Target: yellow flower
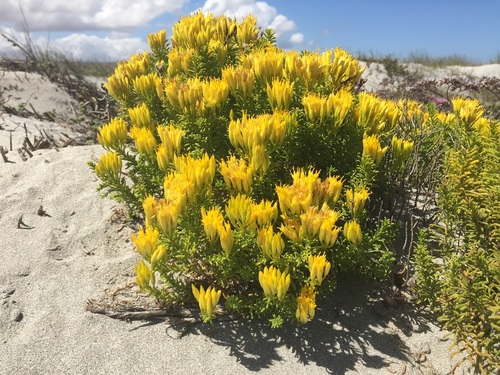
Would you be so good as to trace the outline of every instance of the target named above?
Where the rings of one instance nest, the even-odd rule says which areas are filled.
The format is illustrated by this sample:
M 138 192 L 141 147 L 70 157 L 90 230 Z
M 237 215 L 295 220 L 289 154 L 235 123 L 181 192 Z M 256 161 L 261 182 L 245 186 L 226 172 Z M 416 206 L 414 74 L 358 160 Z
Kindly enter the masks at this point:
M 221 290 L 218 291 L 210 286 L 205 290 L 201 285 L 199 291 L 192 283 L 192 292 L 199 305 L 201 312 L 202 318 L 205 323 L 211 321 L 215 316 L 214 311 L 219 301 L 221 294 Z
M 205 112 L 205 107 L 203 99 L 203 84 L 199 78 L 192 78 L 184 82 L 180 82 L 176 79 L 172 79 L 164 81 L 166 95 L 170 103 L 175 110 L 183 114 L 193 116 L 203 116 Z
M 329 272 L 331 267 L 331 263 L 326 260 L 326 254 L 314 256 L 311 254 L 308 259 L 308 266 L 310 273 L 311 280 L 313 285 L 321 285 L 323 281 L 327 276 Z
M 370 135 L 378 133 L 385 126 L 387 106 L 387 101 L 378 97 L 373 94 L 365 92 L 361 92 L 358 96 L 359 101 L 355 111 L 356 120 L 360 126 L 364 127 L 366 133 Z
M 398 164 L 403 165 L 409 157 L 413 149 L 414 143 L 413 141 L 409 141 L 403 140 L 394 135 L 392 139 L 392 149 L 393 155 L 395 159 Z
M 167 247 L 164 245 L 159 245 L 151 257 L 151 268 L 154 270 L 159 262 L 163 261 L 164 258 L 167 252 Z
M 278 196 L 279 204 L 281 211 L 287 215 L 298 215 L 301 213 L 305 212 L 312 202 L 313 191 L 316 185 L 319 173 L 312 170 L 310 170 L 306 175 L 302 169 L 299 169 L 292 174 L 293 181 L 292 185 L 276 186 L 276 191 Z
M 220 207 L 214 207 L 207 211 L 203 207 L 201 208 L 202 222 L 206 235 L 210 242 L 214 242 L 217 238 L 219 234 L 218 232 L 218 228 L 223 225 L 224 219 L 220 211 Z
M 127 102 L 131 98 L 133 94 L 130 88 L 131 81 L 129 77 L 120 71 L 115 71 L 115 73 L 109 77 L 107 81 L 104 86 L 108 91 L 112 97 L 119 101 L 123 102 Z
M 304 106 L 304 110 L 309 119 L 313 123 L 324 123 L 331 114 L 333 108 L 328 105 L 328 99 L 314 93 L 309 93 L 304 96 L 302 100 L 302 105 Z
M 111 149 L 118 150 L 124 147 L 127 135 L 127 124 L 123 119 L 119 118 L 113 118 L 110 122 L 100 128 L 97 137 L 99 142 L 103 148 L 107 149 Z
M 163 199 L 157 203 L 156 224 L 161 230 L 164 234 L 169 234 L 176 228 L 181 209 L 181 204 L 178 200 L 172 201 L 167 201 Z
M 156 151 L 156 147 L 157 145 L 156 140 L 152 132 L 147 128 L 140 127 L 136 126 L 133 126 L 130 131 L 130 135 L 132 139 L 134 139 L 137 150 L 142 154 L 154 155 Z
M 344 235 L 348 241 L 354 245 L 358 245 L 362 240 L 362 235 L 361 228 L 357 221 L 353 220 L 354 221 L 347 222 L 345 223 L 344 228 Z
M 151 117 L 149 109 L 145 103 L 141 105 L 133 108 L 129 108 L 128 111 L 130 119 L 132 125 L 136 126 L 140 128 L 144 128 L 153 129 L 153 126 L 151 121 Z
M 164 177 L 164 197 L 166 201 L 176 201 L 179 208 L 179 212 L 182 212 L 184 209 L 188 200 L 193 202 L 195 195 L 195 188 L 194 183 L 186 174 L 175 172 L 173 172 Z
M 314 318 L 316 303 L 315 305 L 316 294 L 311 286 L 304 285 L 301 290 L 301 294 L 296 299 L 297 303 L 296 316 L 297 320 L 304 324 L 308 322 L 310 319 Z
M 334 245 L 336 241 L 341 228 L 335 226 L 336 220 L 337 222 L 337 217 L 327 217 L 321 224 L 318 236 L 321 244 L 326 247 L 330 247 Z
M 347 190 L 346 191 L 346 199 L 348 207 L 352 214 L 356 217 L 359 213 L 363 211 L 366 201 L 370 197 L 370 192 L 364 187 L 358 187 L 355 192 L 352 188 Z
M 252 167 L 247 166 L 247 164 L 244 160 L 240 159 L 236 159 L 236 156 L 232 156 L 226 161 L 222 160 L 220 163 L 221 169 L 221 173 L 228 188 L 233 189 L 239 192 L 244 193 L 249 193 L 252 181 Z
M 167 77 L 173 77 L 183 73 L 187 73 L 190 69 L 192 64 L 190 63 L 196 54 L 196 51 L 193 49 L 182 50 L 178 48 L 172 48 L 168 55 L 168 60 Z
M 234 240 L 232 232 L 231 225 L 228 223 L 224 223 L 220 225 L 219 225 L 217 229 L 220 239 L 221 247 L 228 257 L 233 247 Z
M 135 246 L 137 251 L 141 256 L 147 260 L 150 260 L 151 256 L 157 248 L 157 245 L 159 237 L 159 232 L 152 227 L 146 227 L 146 230 L 140 229 L 137 236 L 132 233 L 132 240 Z
M 329 207 L 325 202 L 320 210 L 319 210 L 317 206 L 310 206 L 304 213 L 300 215 L 301 225 L 300 232 L 300 236 L 308 236 L 309 238 L 313 238 L 318 236 L 322 225 L 325 220 L 329 220 L 329 223 L 335 223 L 338 219 L 340 215 L 339 213 L 329 208 Z
M 283 217 L 283 223 L 280 227 L 280 231 L 288 238 L 292 241 L 295 242 L 299 242 L 300 239 L 299 234 L 301 226 L 300 220 L 298 219 L 292 219 L 285 217 Z
M 226 104 L 229 92 L 229 88 L 228 84 L 224 81 L 220 79 L 213 78 L 203 82 L 203 98 L 207 107 L 211 109 L 214 114 L 217 108 L 218 109 L 222 108 Z
M 253 229 L 255 225 L 252 219 L 252 210 L 253 202 L 251 198 L 245 195 L 239 194 L 236 197 L 232 196 L 229 198 L 228 203 L 225 208 L 226 215 L 235 227 L 240 227 Z
M 178 157 L 174 155 L 174 164 L 178 172 L 186 176 L 188 180 L 193 182 L 195 194 L 206 196 L 210 196 L 212 191 L 212 183 L 215 176 L 215 168 L 216 170 L 215 158 L 213 155 L 209 157 L 207 153 L 205 153 L 202 158 L 196 159 L 189 155 L 185 156 L 180 156 Z
M 136 92 L 143 98 L 147 100 L 153 100 L 158 98 L 157 87 L 161 82 L 161 78 L 158 75 L 150 73 L 152 74 L 142 75 L 136 77 L 133 81 L 133 87 Z
M 172 157 L 180 151 L 182 139 L 185 133 L 182 129 L 177 128 L 172 125 L 167 126 L 158 126 L 157 129 L 158 134 L 162 143 L 165 147 L 169 156 Z
M 274 233 L 272 225 L 259 230 L 257 234 L 257 243 L 259 247 L 267 258 L 271 259 L 276 262 L 279 258 L 284 250 L 285 244 L 284 240 L 282 238 L 281 233 Z
M 268 225 L 273 223 L 277 220 L 278 214 L 278 209 L 277 204 L 267 200 L 263 200 L 258 204 L 252 204 L 251 211 L 252 221 L 255 221 L 256 225 L 261 228 Z
M 484 113 L 484 109 L 481 105 L 477 99 L 466 99 L 459 97 L 451 100 L 453 106 L 453 110 L 464 123 L 469 126 L 474 124 Z
M 122 160 L 120 156 L 114 152 L 107 152 L 101 156 L 98 162 L 95 167 L 95 171 L 96 175 L 100 178 L 110 178 L 118 181 L 122 166 Z
M 254 144 L 251 150 L 251 166 L 252 170 L 259 171 L 259 170 L 265 173 L 268 169 L 270 164 L 270 160 L 265 145 L 259 144 Z
M 292 83 L 288 80 L 284 80 L 277 78 L 273 78 L 271 85 L 267 83 L 267 93 L 270 104 L 273 110 L 288 110 L 290 106 L 292 99 L 294 87 L 294 83 Z
M 356 82 L 360 79 L 363 72 L 364 72 L 365 68 L 360 66 L 357 60 L 344 50 L 340 48 L 336 48 L 334 52 L 334 57 L 333 64 L 330 70 L 330 74 L 335 88 L 344 87 L 349 89 L 353 87 Z
M 324 181 L 318 178 L 315 186 L 313 191 L 313 195 L 312 204 L 317 206 L 321 206 L 325 203 L 335 204 L 340 197 L 343 184 L 343 180 L 336 176 L 327 177 Z
M 388 146 L 382 148 L 380 143 L 376 134 L 369 136 L 365 136 L 363 140 L 363 154 L 371 158 L 375 165 L 379 164 L 385 155 L 388 149 Z
M 156 33 L 152 33 L 148 35 L 148 43 L 152 51 L 157 54 L 161 54 L 162 52 L 166 51 L 166 30 L 164 29 Z
M 243 21 L 237 24 L 236 37 L 237 37 L 238 45 L 241 47 L 252 44 L 256 40 L 258 36 L 259 29 L 257 27 L 257 22 L 256 18 L 252 15 L 248 15 Z
M 151 270 L 149 268 L 143 260 L 140 260 L 138 264 L 134 265 L 134 270 L 136 274 L 136 282 L 140 289 L 147 291 L 155 287 L 155 279 L 154 272 Z
M 145 214 L 145 218 L 146 226 L 152 225 L 157 212 L 156 201 L 156 200 L 152 195 L 148 195 L 143 201 L 142 205 Z
M 354 98 L 351 92 L 343 88 L 337 92 L 329 95 L 327 104 L 329 108 L 328 111 L 332 112 L 332 130 L 338 130 L 342 126 L 346 117 L 350 110 L 354 100 Z
M 263 290 L 266 297 L 274 298 L 276 297 L 281 301 L 289 288 L 291 279 L 289 274 L 287 270 L 282 272 L 273 266 L 268 267 L 265 267 L 264 270 L 259 272 L 259 282 Z
M 251 97 L 253 92 L 254 84 L 255 77 L 253 71 L 249 69 L 241 67 L 236 67 L 230 66 L 222 70 L 222 79 L 226 82 L 229 87 L 232 94 L 237 98 L 241 97 L 245 100 Z

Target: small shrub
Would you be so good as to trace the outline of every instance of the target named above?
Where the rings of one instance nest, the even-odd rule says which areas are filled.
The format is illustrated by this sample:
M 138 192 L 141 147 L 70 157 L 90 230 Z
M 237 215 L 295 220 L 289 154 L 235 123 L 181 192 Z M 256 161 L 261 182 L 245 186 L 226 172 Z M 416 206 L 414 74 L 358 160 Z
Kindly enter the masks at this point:
M 445 120 L 438 125 L 447 136 L 441 144 L 445 153 L 442 178 L 437 188 L 437 200 L 439 211 L 437 223 L 427 230 L 428 240 L 422 239 L 415 253 L 418 287 L 421 301 L 426 302 L 439 315 L 438 320 L 455 335 L 455 344 L 458 349 L 455 353 L 465 352 L 476 370 L 482 373 L 493 373 L 500 368 L 500 255 L 500 171 L 498 167 L 500 160 L 500 148 L 498 142 L 500 134 L 500 124 L 483 118 L 484 110 L 476 100 L 453 99 L 454 114 L 441 117 Z

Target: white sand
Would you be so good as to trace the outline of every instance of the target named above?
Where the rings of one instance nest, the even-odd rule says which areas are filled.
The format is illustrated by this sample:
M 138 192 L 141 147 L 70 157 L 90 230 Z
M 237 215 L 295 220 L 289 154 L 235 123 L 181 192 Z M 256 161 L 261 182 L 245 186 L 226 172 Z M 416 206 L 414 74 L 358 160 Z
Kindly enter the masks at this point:
M 456 361 L 449 358 L 450 339 L 444 339 L 445 334 L 410 306 L 390 309 L 383 304 L 376 288 L 352 282 L 340 286 L 334 296 L 321 302 L 315 320 L 300 328 L 290 327 L 273 331 L 264 324 L 239 320 L 228 322 L 214 322 L 214 326 L 195 324 L 179 339 L 178 329 L 169 328 L 171 322 L 180 323 L 179 318 L 168 321 L 127 322 L 85 311 L 86 302 L 93 298 L 101 299 L 106 289 L 122 287 L 133 281 L 133 264 L 139 259 L 130 240 L 132 230 L 119 214 L 120 206 L 110 200 L 102 199 L 96 191 L 98 181 L 85 163 L 90 160 L 96 160 L 102 151 L 99 146 L 78 146 L 37 151 L 24 163 L 15 151 L 7 153 L 11 163 L 0 162 L 0 341 L 0 374 L 241 374 L 259 371 L 265 374 L 357 374 L 448 374 Z M 9 148 L 9 130 L 13 130 L 16 149 L 24 136 L 24 128 L 14 126 L 34 120 L 5 116 L 0 131 L 0 145 Z M 41 85 L 29 98 L 37 105 L 50 107 L 54 102 L 54 87 Z M 37 126 L 49 129 L 56 135 L 62 130 L 55 127 L 65 125 L 37 122 Z M 32 229 L 17 229 L 20 217 Z M 37 212 L 41 205 L 49 216 L 39 216 Z M 455 373 L 466 373 L 463 365 Z

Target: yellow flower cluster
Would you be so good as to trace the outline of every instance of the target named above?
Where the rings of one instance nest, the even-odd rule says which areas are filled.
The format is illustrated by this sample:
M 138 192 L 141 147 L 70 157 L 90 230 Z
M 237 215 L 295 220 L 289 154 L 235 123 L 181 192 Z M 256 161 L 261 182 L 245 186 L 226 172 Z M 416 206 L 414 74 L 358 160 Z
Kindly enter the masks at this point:
M 478 119 L 482 117 L 484 113 L 484 109 L 481 105 L 477 99 L 466 99 L 458 97 L 451 100 L 453 107 L 454 111 L 458 117 L 462 121 L 469 126 L 473 125 Z
M 334 243 L 339 230 L 334 226 L 340 215 L 338 212 L 329 208 L 329 206 L 325 203 L 320 210 L 317 206 L 310 206 L 304 213 L 300 215 L 301 225 L 299 233 L 301 237 L 305 236 L 312 238 L 320 236 L 322 238 L 332 240 L 330 236 L 334 236 L 333 241 Z
M 178 172 L 186 177 L 190 181 L 193 183 L 195 194 L 206 194 L 211 195 L 212 187 L 212 183 L 215 176 L 216 163 L 213 155 L 209 157 L 207 153 L 205 153 L 202 158 L 196 159 L 189 155 L 185 156 L 174 156 L 174 164 Z
M 253 203 L 251 207 L 251 211 L 252 219 L 257 227 L 262 228 L 270 224 L 272 224 L 277 220 L 278 216 L 278 209 L 277 204 L 270 201 L 264 199 L 258 204 Z
M 380 164 L 381 161 L 385 155 L 388 149 L 388 146 L 382 148 L 379 140 L 377 135 L 375 134 L 368 136 L 365 135 L 363 142 L 363 155 L 369 157 L 374 163 L 376 165 Z
M 330 69 L 330 74 L 335 90 L 341 87 L 348 89 L 351 89 L 354 85 L 361 77 L 365 69 L 365 68 L 360 66 L 359 62 L 344 50 L 340 48 L 336 48 L 334 52 L 334 58 L 333 63 Z
M 118 181 L 122 166 L 122 159 L 117 153 L 113 152 L 107 152 L 101 156 L 95 168 L 95 172 L 98 177 L 102 179 L 103 178 L 110 178 Z
M 354 245 L 358 245 L 362 240 L 362 232 L 359 223 L 355 220 L 347 222 L 346 222 L 343 229 L 344 235 L 348 241 Z
M 358 95 L 359 101 L 355 110 L 355 114 L 358 124 L 364 128 L 366 133 L 369 135 L 378 134 L 381 130 L 390 131 L 395 126 L 401 117 L 402 113 L 398 106 L 387 100 L 378 97 L 370 93 L 363 92 Z
M 194 56 L 196 55 L 196 50 L 192 49 L 183 50 L 178 48 L 172 48 L 169 53 L 168 58 L 169 64 L 168 62 L 167 75 L 169 77 L 173 77 L 189 71 L 192 65 L 192 61 Z
M 131 90 L 131 86 L 134 79 L 139 76 L 146 74 L 148 68 L 149 56 L 145 51 L 144 53 L 133 55 L 127 62 L 119 63 L 113 74 L 108 79 L 104 86 L 114 98 L 125 103 L 129 101 L 133 98 L 133 94 Z
M 143 290 L 147 290 L 155 287 L 155 278 L 154 271 L 150 270 L 146 263 L 142 259 L 133 267 L 136 275 L 136 281 L 138 286 Z
M 202 221 L 203 227 L 209 241 L 214 242 L 219 236 L 220 240 L 221 246 L 224 252 L 229 256 L 233 246 L 234 240 L 232 230 L 230 224 L 225 222 L 223 217 L 218 207 L 214 207 L 207 211 L 203 208 L 201 209 Z
M 254 220 L 252 216 L 252 210 L 253 202 L 251 198 L 243 194 L 239 194 L 235 197 L 231 195 L 225 208 L 226 215 L 234 226 L 237 227 L 253 229 L 255 228 L 255 224 Z
M 356 189 L 348 189 L 345 191 L 346 197 L 346 201 L 350 211 L 354 217 L 357 217 L 363 210 L 366 202 L 370 195 L 370 193 L 367 188 L 362 186 Z
M 147 128 L 153 131 L 154 127 L 151 120 L 151 115 L 149 109 L 146 104 L 143 103 L 142 105 L 131 108 L 130 107 L 128 111 L 130 119 L 132 125 L 141 128 Z
M 160 77 L 156 74 L 150 73 L 150 74 L 138 76 L 133 81 L 133 88 L 143 99 L 147 101 L 151 101 L 159 97 L 163 97 L 163 93 L 157 89 L 162 87 L 162 81 Z
M 113 118 L 110 122 L 100 128 L 97 137 L 99 142 L 104 149 L 109 150 L 121 150 L 125 144 L 127 136 L 127 124 L 123 119 L 119 118 Z
M 214 312 L 217 305 L 219 301 L 221 294 L 221 290 L 218 291 L 210 286 L 205 290 L 202 285 L 198 290 L 193 284 L 192 286 L 192 292 L 199 305 L 201 312 L 202 318 L 204 322 L 208 322 L 212 320 L 214 316 Z
M 337 202 L 340 197 L 343 185 L 343 180 L 336 176 L 331 176 L 323 180 L 319 179 L 316 180 L 316 184 L 313 191 L 312 204 L 319 207 L 325 203 L 333 205 Z
M 294 87 L 294 83 L 290 83 L 290 81 L 285 79 L 273 78 L 271 86 L 268 82 L 267 87 L 267 93 L 270 105 L 274 111 L 279 110 L 289 110 L 293 95 Z
M 185 134 L 184 130 L 174 127 L 172 124 L 168 126 L 158 126 L 157 131 L 161 141 L 161 143 L 156 152 L 157 161 L 159 168 L 163 171 L 168 170 L 170 164 L 173 160 L 174 156 L 178 154 L 181 148 L 182 139 Z
M 282 76 L 284 64 L 284 53 L 280 50 L 276 48 L 267 48 L 251 53 L 248 59 L 249 64 L 252 66 L 255 77 L 264 85 L 271 84 L 272 81 Z
M 159 235 L 159 231 L 150 226 L 149 226 L 144 230 L 140 229 L 137 235 L 132 234 L 132 240 L 135 246 L 137 251 L 141 256 L 147 260 L 150 260 L 152 255 L 156 250 L 158 246 Z
M 317 94 L 311 93 L 305 95 L 302 100 L 305 112 L 309 119 L 312 123 L 321 124 L 330 121 L 333 130 L 339 129 L 342 125 L 353 103 L 353 96 L 348 90 L 339 90 L 337 93 L 331 94 L 326 98 Z
M 257 243 L 259 247 L 262 251 L 265 256 L 273 261 L 277 262 L 283 251 L 285 246 L 285 243 L 280 233 L 274 233 L 272 226 L 268 226 L 258 230 L 257 235 Z
M 306 285 L 302 287 L 300 295 L 296 298 L 297 306 L 296 313 L 296 317 L 298 321 L 304 324 L 308 322 L 309 320 L 314 318 L 315 312 L 316 302 L 315 304 L 316 297 L 316 293 L 313 287 Z
M 273 266 L 265 267 L 264 270 L 259 272 L 259 282 L 263 290 L 266 297 L 272 298 L 276 298 L 281 301 L 289 289 L 291 278 L 287 270 L 282 272 L 278 269 Z
M 133 126 L 130 130 L 130 134 L 131 138 L 135 140 L 135 145 L 139 153 L 149 155 L 155 155 L 157 144 L 155 136 L 149 128 L 145 128 L 137 126 Z
M 319 175 L 319 173 L 311 170 L 306 174 L 302 169 L 297 169 L 292 175 L 293 181 L 292 185 L 276 186 L 276 190 L 278 197 L 280 209 L 285 215 L 290 216 L 300 215 L 308 209 L 312 202 L 313 194 Z
M 293 126 L 295 120 L 293 116 L 287 112 L 276 111 L 272 114 L 264 114 L 251 118 L 247 117 L 244 113 L 242 119 L 235 120 L 231 120 L 228 131 L 231 144 L 238 150 L 242 150 L 250 157 L 252 170 L 254 171 L 261 170 L 264 172 L 268 169 L 270 162 L 267 147 L 270 142 L 276 146 L 281 144 L 284 140 L 287 128 L 287 126 Z
M 315 256 L 311 254 L 308 258 L 308 269 L 309 267 L 311 281 L 313 285 L 321 285 L 323 281 L 327 276 L 330 271 L 331 267 L 331 263 L 327 260 L 325 254 Z
M 223 160 L 220 163 L 220 171 L 228 188 L 232 189 L 245 194 L 249 193 L 252 182 L 252 167 L 247 165 L 246 161 L 241 159 L 237 159 L 234 155 L 228 158 L 227 162 Z
M 244 102 L 251 97 L 253 92 L 255 78 L 253 70 L 243 67 L 239 67 L 229 66 L 222 70 L 222 78 L 224 82 L 226 82 L 233 96 L 237 98 L 242 98 Z
M 167 42 L 166 34 L 166 30 L 164 29 L 156 33 L 152 33 L 148 35 L 148 44 L 152 51 L 157 55 L 162 55 L 166 50 L 166 40 Z
M 392 146 L 392 152 L 395 159 L 397 161 L 400 163 L 404 163 L 409 157 L 413 149 L 414 143 L 413 141 L 408 141 L 401 139 L 394 135 L 391 142 Z

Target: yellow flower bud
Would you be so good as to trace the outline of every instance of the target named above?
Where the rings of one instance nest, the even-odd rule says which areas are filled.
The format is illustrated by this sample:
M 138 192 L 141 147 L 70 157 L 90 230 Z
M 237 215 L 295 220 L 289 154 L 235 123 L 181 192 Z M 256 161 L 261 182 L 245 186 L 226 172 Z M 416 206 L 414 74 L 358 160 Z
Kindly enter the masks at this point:
M 273 78 L 271 85 L 267 83 L 267 93 L 270 104 L 273 110 L 288 110 L 290 106 L 292 100 L 294 87 L 294 83 L 292 83 L 288 80 L 282 80 L 278 78 Z
M 382 148 L 380 143 L 376 134 L 371 135 L 373 136 L 365 136 L 363 140 L 363 154 L 371 158 L 375 165 L 379 164 L 385 155 L 388 149 L 388 146 Z
M 159 262 L 162 262 L 167 252 L 167 247 L 164 245 L 159 245 L 151 257 L 151 268 L 154 270 Z
M 303 324 L 307 323 L 309 320 L 314 318 L 316 303 L 315 305 L 316 293 L 314 292 L 314 288 L 310 287 L 311 286 L 304 285 L 301 290 L 300 295 L 296 298 L 297 303 L 296 316 L 297 320 Z
M 153 33 L 148 35 L 148 43 L 152 51 L 157 54 L 161 54 L 162 52 L 166 51 L 166 30 L 164 29 L 158 32 L 153 34 Z
M 352 106 L 354 98 L 351 92 L 345 89 L 342 89 L 337 92 L 329 95 L 327 102 L 327 104 L 332 115 L 332 129 L 337 130 L 343 125 L 344 121 Z
M 361 67 L 357 60 L 344 50 L 340 48 L 336 48 L 334 52 L 334 57 L 333 64 L 331 67 L 330 74 L 335 88 L 344 87 L 348 89 L 352 88 L 357 81 L 361 78 L 361 76 L 365 69 L 364 67 Z
M 350 211 L 355 217 L 359 215 L 363 210 L 366 202 L 370 195 L 370 193 L 365 187 L 361 187 L 355 190 L 351 189 L 346 190 L 346 201 Z
M 220 225 L 217 228 L 220 239 L 221 247 L 228 257 L 232 249 L 234 240 L 232 232 L 231 225 L 228 223 L 224 223 Z
M 257 243 L 259 247 L 267 258 L 271 259 L 276 262 L 279 258 L 284 250 L 285 244 L 284 240 L 282 238 L 281 233 L 274 233 L 272 225 L 259 230 L 257 234 Z
M 217 238 L 219 234 L 218 232 L 218 228 L 223 225 L 224 219 L 218 207 L 214 207 L 207 211 L 202 207 L 201 210 L 202 222 L 206 235 L 210 242 L 214 242 Z
M 202 318 L 205 323 L 210 321 L 215 317 L 214 311 L 219 301 L 221 294 L 221 290 L 218 291 L 210 286 L 205 290 L 201 285 L 199 290 L 192 284 L 192 292 L 199 305 L 201 312 Z
M 137 150 L 142 154 L 155 155 L 157 143 L 155 138 L 152 132 L 148 128 L 144 128 L 135 126 L 131 128 L 130 133 L 131 138 L 134 139 Z
M 314 256 L 311 254 L 308 259 L 308 266 L 310 273 L 311 281 L 313 285 L 321 285 L 323 281 L 329 273 L 331 267 L 331 263 L 326 260 L 326 254 Z
M 171 201 L 167 201 L 162 199 L 157 203 L 156 223 L 163 233 L 168 235 L 176 228 L 181 209 L 181 205 L 178 200 Z
M 271 201 L 263 200 L 258 204 L 253 204 L 251 208 L 252 221 L 254 221 L 257 226 L 261 228 L 268 225 L 273 223 L 277 220 L 278 214 L 278 209 L 276 201 L 274 204 Z
M 370 93 L 363 92 L 358 95 L 359 102 L 355 110 L 355 116 L 358 124 L 365 128 L 366 133 L 370 135 L 378 133 L 385 125 L 387 107 L 388 109 L 387 101 L 376 96 Z
M 133 108 L 129 108 L 128 112 L 129 112 L 130 119 L 132 124 L 133 125 L 140 128 L 144 128 L 153 129 L 153 126 L 151 121 L 151 117 L 149 109 L 145 103 L 141 105 Z
M 122 149 L 125 144 L 126 139 L 127 135 L 127 124 L 123 119 L 119 118 L 113 118 L 110 122 L 100 128 L 97 137 L 99 142 L 103 148 L 107 149 L 111 149 L 118 150 Z
M 140 229 L 137 236 L 132 233 L 132 240 L 135 246 L 138 253 L 144 258 L 149 261 L 154 251 L 156 250 L 159 237 L 159 232 L 155 229 L 151 227 L 146 227 L 146 230 Z
M 476 122 L 484 113 L 484 109 L 481 105 L 477 99 L 466 99 L 458 97 L 451 100 L 453 106 L 453 110 L 458 116 L 466 125 L 470 126 Z
M 247 164 L 244 160 L 240 159 L 236 159 L 236 156 L 231 156 L 226 163 L 223 159 L 220 163 L 221 169 L 221 173 L 228 188 L 233 189 L 237 191 L 245 194 L 249 192 L 251 187 L 252 179 L 252 168 L 247 166 Z
M 155 279 L 154 272 L 149 269 L 149 268 L 143 260 L 140 260 L 139 263 L 134 266 L 134 270 L 136 274 L 136 282 L 140 289 L 147 291 L 150 289 L 155 288 Z
M 282 272 L 273 266 L 265 267 L 264 270 L 259 272 L 259 282 L 263 290 L 266 297 L 272 298 L 276 298 L 281 301 L 288 290 L 291 280 L 288 270 Z
M 362 240 L 362 234 L 360 225 L 354 220 L 355 221 L 346 222 L 344 226 L 344 235 L 348 241 L 354 245 L 358 245 Z
M 142 204 L 144 210 L 146 226 L 152 225 L 157 212 L 156 201 L 157 200 L 153 197 L 154 196 L 148 195 L 144 200 Z
M 229 198 L 228 203 L 225 208 L 226 215 L 235 227 L 240 227 L 253 229 L 255 225 L 252 219 L 252 210 L 253 202 L 251 198 L 245 195 L 239 194 L 235 197 L 233 196 Z
M 120 156 L 114 152 L 107 152 L 101 156 L 98 162 L 95 167 L 95 172 L 98 177 L 102 179 L 105 178 L 110 178 L 118 181 L 122 166 L 122 160 Z

